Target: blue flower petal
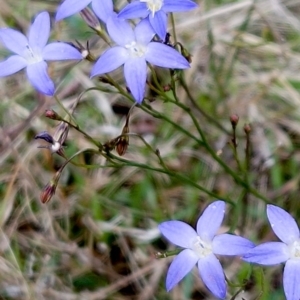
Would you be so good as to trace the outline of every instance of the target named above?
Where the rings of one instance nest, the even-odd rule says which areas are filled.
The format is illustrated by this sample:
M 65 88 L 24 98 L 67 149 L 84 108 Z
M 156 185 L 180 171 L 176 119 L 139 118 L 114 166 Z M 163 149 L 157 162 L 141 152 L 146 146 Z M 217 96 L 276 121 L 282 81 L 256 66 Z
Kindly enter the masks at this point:
M 27 66 L 27 70 L 26 68 L 28 78 L 31 83 L 34 87 L 36 89 L 42 93 L 51 96 L 54 94 L 55 89 L 53 81 L 50 78 L 47 72 L 47 66 L 46 62 L 42 61 L 41 62 L 33 64 Z
M 133 58 L 126 61 L 124 65 L 124 74 L 127 86 L 129 87 L 131 93 L 137 102 L 140 103 L 142 102 L 144 97 L 147 74 L 147 67 L 145 59 L 142 57 L 140 58 Z
M 113 8 L 113 4 L 112 0 L 93 0 L 92 2 L 92 6 L 93 10 L 100 20 L 101 20 L 105 23 L 107 22 L 108 18 L 110 18 L 114 13 Z
M 166 287 L 167 291 L 169 291 L 175 287 L 192 269 L 194 267 L 198 260 L 198 258 L 193 251 L 189 249 L 185 249 L 176 256 L 172 262 L 170 266 L 167 274 L 166 283 Z
M 175 12 L 188 11 L 197 8 L 198 6 L 199 5 L 194 2 L 189 0 L 182 0 L 178 1 L 170 0 L 164 0 L 164 4 L 162 8 L 166 13 L 171 12 Z
M 205 241 L 212 241 L 213 238 L 216 234 L 223 220 L 225 212 L 225 202 L 223 201 L 216 201 L 212 203 L 204 210 L 204 211 L 199 219 L 197 223 L 197 232 L 201 239 Z
M 143 18 L 145 18 L 149 13 L 146 3 L 138 1 L 134 1 L 132 2 L 126 6 L 119 12 L 118 17 L 124 19 Z
M 190 67 L 190 66 L 187 60 L 177 51 L 173 48 L 164 44 L 157 42 L 150 42 L 147 47 L 147 50 L 145 54 L 145 59 L 150 63 L 157 66 L 166 68 L 177 69 L 185 69 Z
M 161 10 L 158 10 L 154 15 L 153 17 L 151 13 L 148 17 L 149 19 L 149 21 L 154 30 L 162 40 L 165 40 L 167 29 L 167 16 L 165 12 Z
M 44 60 L 54 61 L 55 60 L 79 60 L 83 58 L 81 53 L 74 47 L 69 44 L 62 42 L 55 42 L 47 45 L 43 50 L 42 55 Z
M 289 250 L 287 245 L 281 242 L 268 242 L 257 246 L 249 251 L 248 253 L 243 256 L 243 260 L 244 260 L 251 263 L 255 263 L 263 265 L 274 265 L 285 262 L 289 259 Z
M 135 42 L 135 37 L 134 32 L 128 22 L 124 20 L 120 19 L 116 17 L 112 17 L 107 20 L 107 30 L 112 40 L 117 44 L 121 46 L 125 46 L 132 43 L 134 40 Z
M 19 71 L 27 66 L 27 61 L 22 57 L 18 55 L 12 55 L 14 56 L 10 56 L 9 58 L 2 62 L 0 62 L 0 77 L 2 77 L 10 75 L 15 73 Z
M 283 280 L 283 284 L 286 297 L 287 300 L 296 300 L 300 299 L 300 275 L 299 277 L 300 271 L 300 261 L 298 260 L 288 260 L 286 264 L 284 269 Z
M 64 0 L 61 5 L 58 7 L 55 20 L 58 21 L 70 16 L 82 10 L 87 6 L 89 5 L 89 3 L 93 0 Z
M 246 254 L 249 250 L 255 247 L 255 244 L 250 241 L 247 239 L 239 236 L 228 234 L 222 234 L 214 237 L 212 242 L 213 250 L 214 254 L 223 255 L 242 255 Z
M 208 257 L 200 259 L 198 262 L 198 267 L 199 273 L 202 279 L 202 280 L 206 286 L 216 297 L 221 299 L 225 299 L 226 295 L 226 285 L 224 273 L 221 265 L 219 261 L 215 256 L 215 255 L 212 254 L 208 256 Z
M 164 237 L 166 238 L 172 243 L 178 246 L 185 248 L 190 248 L 191 246 L 191 242 L 198 236 L 195 230 L 189 225 L 181 221 L 177 221 L 175 220 L 173 221 L 168 221 L 161 223 L 158 227 Z
M 135 27 L 134 31 L 136 39 L 137 42 L 143 44 L 143 45 L 147 45 L 153 38 L 155 34 L 155 33 L 148 19 L 146 18 L 139 22 L 139 24 Z
M 40 49 L 44 48 L 48 40 L 50 33 L 50 18 L 48 12 L 40 12 L 36 17 L 33 23 L 30 28 L 28 36 L 28 39 L 30 47 L 34 49 L 35 48 Z
M 92 77 L 110 72 L 116 69 L 125 63 L 128 58 L 128 54 L 127 50 L 122 47 L 117 46 L 112 48 L 111 48 L 104 52 L 97 61 L 93 67 L 91 73 L 91 77 Z
M 0 38 L 2 42 L 5 46 L 7 48 L 13 52 L 20 55 L 21 56 L 24 54 L 24 50 L 28 47 L 28 41 L 26 37 L 21 33 L 13 29 L 7 28 L 3 28 L 5 29 L 0 29 Z
M 267 205 L 267 215 L 271 226 L 274 232 L 280 240 L 282 240 L 284 243 L 289 244 L 293 242 L 299 238 L 299 229 L 295 221 L 289 213 L 279 207 L 272 205 Z

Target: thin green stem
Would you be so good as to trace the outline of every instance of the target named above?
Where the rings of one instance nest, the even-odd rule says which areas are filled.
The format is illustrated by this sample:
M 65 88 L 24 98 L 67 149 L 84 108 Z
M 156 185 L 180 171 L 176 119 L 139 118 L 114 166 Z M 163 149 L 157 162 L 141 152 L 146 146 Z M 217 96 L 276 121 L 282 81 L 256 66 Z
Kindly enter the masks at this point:
M 183 72 L 182 72 L 179 78 L 181 84 L 187 94 L 188 97 L 194 108 L 209 121 L 213 123 L 218 128 L 227 134 L 230 135 L 230 132 L 218 122 L 217 121 L 214 117 L 209 115 L 199 106 L 197 102 L 192 95 L 188 86 L 186 82 L 184 77 Z
M 192 133 L 185 129 L 177 123 L 166 116 L 166 115 L 154 110 L 152 107 L 146 104 L 143 104 L 141 107 L 143 110 L 151 115 L 156 118 L 161 119 L 166 121 L 172 125 L 177 129 L 195 141 L 200 145 L 202 145 L 202 141 L 193 135 Z
M 75 125 L 68 121 L 64 119 L 63 118 L 63 122 L 67 123 L 68 125 L 77 131 L 83 134 L 85 138 L 89 140 L 91 142 L 101 150 L 103 149 L 103 145 L 99 142 L 97 141 L 93 138 L 80 128 L 78 124 L 75 124 Z
M 172 33 L 174 41 L 174 45 L 175 44 L 177 43 L 177 39 L 175 26 L 175 22 L 173 13 L 170 13 L 171 19 Z
M 72 115 L 67 109 L 61 102 L 57 96 L 55 94 L 54 97 L 56 101 L 59 106 L 67 115 L 70 119 L 71 120 L 76 124 L 76 121 Z
M 169 175 L 169 176 L 174 178 L 181 182 L 184 182 L 198 189 L 208 195 L 214 198 L 219 198 L 221 197 L 213 192 L 212 192 L 201 186 L 194 181 L 188 177 L 184 175 L 170 171 L 171 170 L 160 168 L 154 167 L 150 165 L 142 163 L 131 161 L 117 156 L 111 153 L 108 153 L 107 156 L 108 158 L 116 160 L 122 163 L 119 167 L 127 166 L 131 166 L 153 171 Z M 234 206 L 236 204 L 231 199 L 225 198 L 221 198 L 230 204 Z

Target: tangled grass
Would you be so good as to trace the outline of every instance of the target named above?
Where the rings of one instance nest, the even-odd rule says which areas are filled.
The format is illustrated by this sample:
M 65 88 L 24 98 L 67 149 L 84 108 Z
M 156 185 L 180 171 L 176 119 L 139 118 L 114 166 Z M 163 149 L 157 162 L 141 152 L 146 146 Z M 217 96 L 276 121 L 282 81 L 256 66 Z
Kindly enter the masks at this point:
M 208 194 L 181 178 L 133 166 L 107 167 L 106 158 L 89 153 L 80 155 L 75 163 L 93 165 L 88 169 L 69 164 L 62 173 L 54 198 L 45 205 L 39 201 L 41 191 L 63 162 L 62 158 L 38 147 L 40 143 L 33 139 L 37 133 L 46 130 L 53 134 L 58 123 L 42 116 L 47 107 L 64 114 L 54 99 L 36 94 L 27 81 L 23 72 L 14 75 L 0 80 L 0 171 L 0 299 L 58 299 L 62 300 L 137 299 L 211 299 L 195 271 L 170 293 L 165 292 L 164 281 L 170 259 L 157 259 L 156 254 L 173 248 L 160 237 L 157 224 L 168 219 L 180 219 L 193 225 L 206 205 L 214 199 L 213 195 L 235 202 L 242 198 L 247 202 L 247 213 L 241 218 L 240 213 L 228 206 L 226 224 L 239 224 L 238 228 L 246 236 L 257 242 L 273 238 L 265 217 L 265 202 L 243 187 L 213 157 L 186 135 L 175 127 L 136 108 L 131 115 L 130 131 L 139 134 L 155 149 L 159 149 L 160 156 L 170 170 L 176 174 L 182 174 L 214 194 Z M 251 124 L 249 168 L 247 178 L 253 187 L 269 201 L 287 209 L 296 217 L 300 215 L 299 202 L 300 83 L 300 56 L 299 52 L 300 30 L 300 2 L 295 0 L 259 0 L 255 1 L 203 0 L 198 10 L 175 16 L 176 36 L 192 54 L 192 67 L 185 75 L 190 97 L 182 87 L 178 90 L 180 101 L 192 110 L 210 145 L 223 161 L 238 174 L 242 173 L 238 163 L 245 161 L 246 136 L 243 129 L 243 124 Z M 121 133 L 129 105 L 122 97 L 104 84 L 98 83 L 105 92 L 91 91 L 84 95 L 74 114 L 79 125 L 94 138 L 104 143 Z M 71 63 L 51 64 L 50 71 L 58 87 L 58 96 L 66 107 L 70 106 L 79 94 L 96 83 L 89 79 L 90 63 L 84 62 L 77 66 Z M 26 32 L 32 17 L 39 11 L 45 9 L 54 14 L 59 1 L 0 1 L 0 25 L 14 27 Z M 229 287 L 229 299 L 283 299 L 280 266 L 265 270 L 266 281 L 262 289 L 260 282 L 263 273 L 256 268 L 241 293 L 234 298 L 235 288 Z M 92 52 L 97 56 L 106 48 L 77 15 L 54 26 L 53 39 L 85 42 L 89 38 Z M 165 116 L 192 134 L 197 135 L 196 129 L 190 118 L 177 106 L 155 100 L 151 105 Z M 125 158 L 148 166 L 159 167 L 157 156 L 136 137 L 130 137 L 130 144 Z M 70 129 L 65 151 L 68 158 L 80 149 L 92 147 L 80 132 Z M 249 271 L 249 266 L 236 259 L 224 260 L 225 272 L 234 283 Z M 240 115 L 237 130 L 237 153 L 232 148 L 232 132 L 229 117 L 234 114 Z M 121 82 L 121 71 L 115 71 L 112 76 Z M 163 83 L 167 75 L 159 69 L 160 79 Z M 8 53 L 1 47 L 0 54 L 3 58 Z M 119 8 L 125 1 L 116 1 Z

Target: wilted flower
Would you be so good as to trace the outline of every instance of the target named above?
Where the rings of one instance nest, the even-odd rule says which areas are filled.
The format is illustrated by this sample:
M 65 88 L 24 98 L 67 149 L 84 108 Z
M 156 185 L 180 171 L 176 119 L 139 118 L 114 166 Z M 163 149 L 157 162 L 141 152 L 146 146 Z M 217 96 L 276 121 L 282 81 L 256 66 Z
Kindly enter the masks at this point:
M 267 215 L 271 226 L 275 234 L 283 242 L 268 242 L 257 246 L 244 255 L 243 259 L 248 262 L 264 265 L 277 265 L 275 264 L 285 263 L 283 275 L 283 284 L 284 290 L 287 300 L 300 300 L 300 235 L 298 226 L 292 216 L 284 210 L 274 205 L 267 205 Z
M 51 145 L 47 146 L 39 146 L 39 148 L 46 148 L 50 150 L 53 153 L 57 152 L 59 155 L 64 156 L 63 153 L 62 144 L 57 140 L 50 135 L 47 131 L 43 131 L 35 136 L 35 139 L 41 139 L 45 141 Z
M 243 255 L 253 248 L 254 244 L 245 238 L 229 234 L 224 234 L 216 235 L 217 232 L 223 220 L 225 211 L 225 203 L 222 201 L 215 201 L 208 206 L 204 211 L 202 215 L 197 221 L 196 231 L 189 225 L 180 221 L 170 221 L 164 222 L 159 225 L 159 230 L 169 241 L 178 246 L 184 248 L 173 261 L 170 266 L 167 274 L 166 283 L 166 288 L 169 291 L 183 279 L 197 263 L 199 274 L 207 288 L 217 297 L 223 299 L 226 297 L 226 285 L 224 273 L 221 265 L 216 255 Z
M 68 124 L 63 121 L 58 125 L 53 137 L 46 131 L 44 131 L 40 133 L 35 136 L 35 139 L 40 139 L 44 140 L 50 144 L 50 145 L 45 147 L 41 146 L 38 148 L 45 148 L 49 149 L 52 153 L 56 153 L 61 156 L 65 158 L 63 147 L 63 145 L 68 135 L 69 129 L 69 124 Z
M 55 193 L 58 181 L 58 180 L 56 181 L 52 179 L 43 189 L 42 193 L 41 191 L 40 199 L 42 203 L 46 203 L 49 202 Z M 60 177 L 59 175 L 58 179 Z
M 46 203 L 49 202 L 54 195 L 59 181 L 61 175 L 63 170 L 66 165 L 66 162 L 65 164 L 60 167 L 60 168 L 55 174 L 48 184 L 44 187 L 42 193 L 41 191 L 40 199 L 42 203 Z
M 76 13 L 81 11 L 91 3 L 92 3 L 92 6 L 93 10 L 99 19 L 106 23 L 107 20 L 110 16 L 115 14 L 113 11 L 113 4 L 112 0 L 66 0 L 62 2 L 62 3 L 58 8 L 56 15 L 56 21 L 58 21 L 70 16 Z
M 174 12 L 188 11 L 193 9 L 197 7 L 196 3 L 190 0 L 137 0 L 130 3 L 121 10 L 118 16 L 125 19 L 142 18 L 148 17 L 149 21 L 155 32 L 164 41 L 166 36 L 167 30 L 167 13 Z
M 39 91 L 47 95 L 53 95 L 55 90 L 54 84 L 47 73 L 47 65 L 46 61 L 63 60 L 79 60 L 83 58 L 80 52 L 69 44 L 61 42 L 56 42 L 46 45 L 50 34 L 50 18 L 48 12 L 41 12 L 35 19 L 29 30 L 28 38 L 21 33 L 13 29 L 8 28 L 0 29 L 0 39 L 7 48 L 16 54 L 11 56 L 6 60 L 0 63 L 0 77 L 8 76 L 17 72 L 26 67 L 27 76 L 32 85 Z
M 126 21 L 115 18 L 110 18 L 107 23 L 107 29 L 110 36 L 118 46 L 113 47 L 107 50 L 98 60 L 95 64 L 91 72 L 91 77 L 110 72 L 124 64 L 124 73 L 127 85 L 136 101 L 141 104 L 144 96 L 147 73 L 147 62 L 157 66 L 175 69 L 182 69 L 189 68 L 189 64 L 183 56 L 174 49 L 164 44 L 157 42 L 151 42 L 151 41 L 155 34 L 148 20 L 144 19 L 136 26 L 134 30 L 131 27 Z

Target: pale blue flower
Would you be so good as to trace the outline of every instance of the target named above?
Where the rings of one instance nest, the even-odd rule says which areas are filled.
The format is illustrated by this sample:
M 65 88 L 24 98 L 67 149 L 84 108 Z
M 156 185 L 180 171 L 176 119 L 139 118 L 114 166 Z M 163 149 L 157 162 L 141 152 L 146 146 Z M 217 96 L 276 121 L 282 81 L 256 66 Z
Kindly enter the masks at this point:
M 137 0 L 130 3 L 121 10 L 118 16 L 125 19 L 141 18 L 145 18 L 147 17 L 155 32 L 163 40 L 165 40 L 167 29 L 167 13 L 174 12 L 188 11 L 193 9 L 197 7 L 196 3 L 190 0 Z
M 160 67 L 175 69 L 184 69 L 190 67 L 188 61 L 177 51 L 173 48 L 162 43 L 151 41 L 155 34 L 148 20 L 144 19 L 133 30 L 129 24 L 124 20 L 116 18 L 110 18 L 107 23 L 107 30 L 112 40 L 118 45 L 107 50 L 96 62 L 91 72 L 91 77 L 110 72 L 123 65 L 124 65 L 124 74 L 127 85 L 130 89 L 131 93 L 138 103 L 142 102 L 144 96 L 147 73 L 147 62 Z
M 180 221 L 170 221 L 164 222 L 159 225 L 159 229 L 163 235 L 171 242 L 176 245 L 185 249 L 178 254 L 171 264 L 168 271 L 166 281 L 166 288 L 169 291 L 181 281 L 191 270 L 197 263 L 199 274 L 207 288 L 218 298 L 223 299 L 226 297 L 226 285 L 224 273 L 221 265 L 216 255 L 243 255 L 253 248 L 254 244 L 245 238 L 229 234 L 224 234 L 216 235 L 219 228 L 223 220 L 225 211 L 225 203 L 222 201 L 215 201 L 208 206 L 204 211 L 202 215 L 197 222 L 196 231 L 189 225 Z
M 13 29 L 7 28 L 0 29 L 0 39 L 7 48 L 16 54 L 11 56 L 3 62 L 0 62 L 0 77 L 8 76 L 17 72 L 26 67 L 27 77 L 36 90 L 47 95 L 53 95 L 55 90 L 54 84 L 47 72 L 47 63 L 44 61 L 65 60 L 78 60 L 82 59 L 82 55 L 77 49 L 66 43 L 60 42 L 56 42 L 46 45 L 50 34 L 50 18 L 48 12 L 42 12 L 37 15 L 29 30 L 28 37 Z
M 255 263 L 263 265 L 277 265 L 275 264 L 285 263 L 283 275 L 283 284 L 284 290 L 287 300 L 300 300 L 300 235 L 298 226 L 292 216 L 284 210 L 274 205 L 267 205 L 267 213 L 268 219 L 273 230 L 276 235 L 282 242 L 268 242 L 257 246 L 249 251 L 243 258 L 247 262 Z
M 113 4 L 112 0 L 64 0 L 60 6 L 58 7 L 56 15 L 56 21 L 58 21 L 70 16 L 81 11 L 91 3 L 92 5 L 92 9 L 99 19 L 105 23 L 107 22 L 107 20 L 110 16 L 115 14 L 113 10 Z

